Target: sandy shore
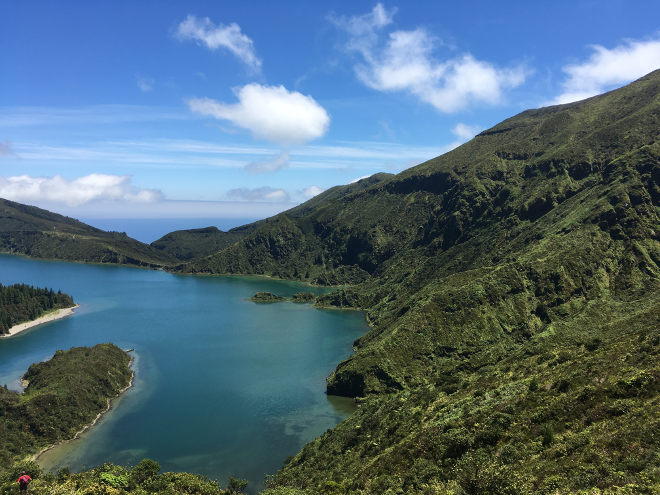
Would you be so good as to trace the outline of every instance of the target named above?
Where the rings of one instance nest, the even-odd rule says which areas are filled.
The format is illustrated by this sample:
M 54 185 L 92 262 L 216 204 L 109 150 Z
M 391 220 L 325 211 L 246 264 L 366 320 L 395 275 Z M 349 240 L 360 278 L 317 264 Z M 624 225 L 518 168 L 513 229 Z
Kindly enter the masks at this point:
M 75 306 L 54 311 L 31 321 L 18 324 L 11 327 L 8 334 L 2 334 L 0 337 L 10 337 L 30 328 L 56 320 L 72 315 L 75 309 L 79 308 L 79 304 Z

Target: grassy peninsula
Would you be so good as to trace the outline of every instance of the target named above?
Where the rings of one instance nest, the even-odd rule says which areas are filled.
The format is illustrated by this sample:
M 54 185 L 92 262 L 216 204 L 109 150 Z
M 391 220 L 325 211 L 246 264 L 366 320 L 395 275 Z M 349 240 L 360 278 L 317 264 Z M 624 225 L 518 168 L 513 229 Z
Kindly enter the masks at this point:
M 23 377 L 28 384 L 21 394 L 9 390 L 5 387 L 0 387 L 0 464 L 4 466 L 36 453 L 41 449 L 72 437 L 107 408 L 109 399 L 113 398 L 129 385 L 132 375 L 129 365 L 131 360 L 130 356 L 112 344 L 100 344 L 91 348 L 79 347 L 64 351 L 57 351 L 49 361 L 31 365 Z
M 73 307 L 75 302 L 70 296 L 59 291 L 55 292 L 51 289 L 43 288 L 37 288 L 24 284 L 17 284 L 6 286 L 0 284 L 0 335 L 8 334 L 10 329 L 15 325 L 37 319 L 46 313 L 56 310 Z

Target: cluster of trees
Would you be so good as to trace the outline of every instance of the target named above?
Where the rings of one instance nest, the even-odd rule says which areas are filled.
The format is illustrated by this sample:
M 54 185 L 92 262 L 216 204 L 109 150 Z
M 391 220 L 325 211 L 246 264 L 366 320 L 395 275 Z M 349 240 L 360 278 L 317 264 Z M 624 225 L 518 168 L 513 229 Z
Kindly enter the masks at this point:
M 17 324 L 35 319 L 47 312 L 52 310 L 70 307 L 74 305 L 73 299 L 68 295 L 61 292 L 46 288 L 38 288 L 25 284 L 18 284 L 7 286 L 0 284 L 0 334 L 7 333 L 11 327 Z

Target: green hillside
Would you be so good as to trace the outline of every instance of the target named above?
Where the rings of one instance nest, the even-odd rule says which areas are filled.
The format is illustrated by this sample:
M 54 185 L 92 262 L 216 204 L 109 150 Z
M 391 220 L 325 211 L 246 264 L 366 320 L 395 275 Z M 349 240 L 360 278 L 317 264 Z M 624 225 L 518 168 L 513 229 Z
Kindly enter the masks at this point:
M 26 255 L 38 258 L 99 263 L 112 263 L 133 265 L 157 268 L 177 262 L 176 258 L 129 237 L 124 233 L 108 232 L 92 227 L 74 219 L 57 214 L 32 206 L 25 205 L 0 198 L 0 252 Z
M 243 232 L 234 230 L 227 232 L 222 231 L 212 226 L 204 228 L 183 230 L 171 232 L 151 243 L 151 246 L 174 258 L 184 262 L 207 256 L 223 249 L 243 238 L 247 234 Z
M 658 406 L 660 316 L 660 70 L 624 88 L 580 102 L 523 112 L 484 132 L 452 152 L 343 196 L 313 202 L 263 222 L 242 240 L 209 257 L 184 265 L 183 271 L 194 273 L 257 273 L 346 286 L 318 299 L 319 306 L 363 308 L 373 329 L 355 343 L 356 353 L 338 366 L 328 381 L 328 393 L 367 398 L 357 413 L 296 455 L 273 481 L 281 494 L 294 487 L 317 493 L 441 493 L 565 493 L 594 488 L 610 490 L 630 485 L 623 493 L 653 493 L 660 477 Z

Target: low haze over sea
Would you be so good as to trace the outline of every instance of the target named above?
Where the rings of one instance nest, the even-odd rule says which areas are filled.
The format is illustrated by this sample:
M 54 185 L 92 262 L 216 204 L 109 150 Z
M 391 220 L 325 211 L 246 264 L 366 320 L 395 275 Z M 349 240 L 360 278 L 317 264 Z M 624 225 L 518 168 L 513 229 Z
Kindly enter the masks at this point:
M 155 219 L 133 218 L 120 218 L 116 219 L 108 218 L 81 218 L 80 220 L 95 227 L 108 231 L 124 232 L 131 237 L 145 243 L 150 243 L 173 231 L 180 230 L 201 228 L 214 226 L 224 231 L 256 221 L 258 218 L 245 218 L 241 219 L 233 218 L 159 218 Z

